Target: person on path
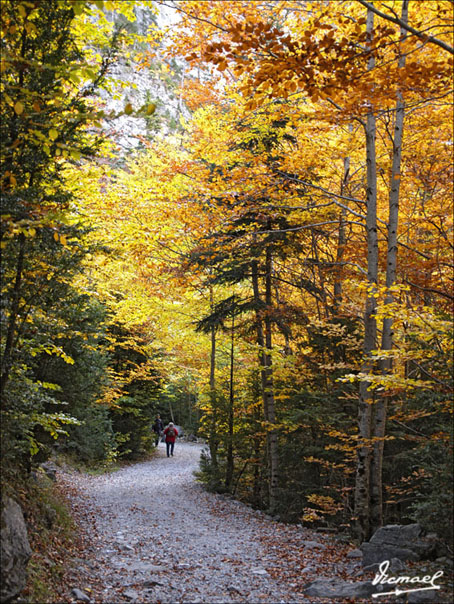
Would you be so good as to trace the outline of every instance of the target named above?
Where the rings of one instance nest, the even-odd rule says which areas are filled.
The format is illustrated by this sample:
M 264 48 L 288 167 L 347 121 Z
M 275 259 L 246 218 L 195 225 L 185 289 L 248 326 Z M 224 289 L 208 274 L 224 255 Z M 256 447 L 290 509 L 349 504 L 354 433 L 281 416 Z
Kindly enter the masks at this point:
M 159 414 L 157 414 L 155 421 L 153 425 L 152 429 L 156 436 L 155 439 L 155 446 L 157 447 L 159 443 L 160 437 L 164 429 L 163 423 L 161 419 Z
M 167 453 L 167 457 L 173 456 L 175 443 L 178 432 L 173 423 L 174 422 L 170 422 L 164 431 L 166 446 Z

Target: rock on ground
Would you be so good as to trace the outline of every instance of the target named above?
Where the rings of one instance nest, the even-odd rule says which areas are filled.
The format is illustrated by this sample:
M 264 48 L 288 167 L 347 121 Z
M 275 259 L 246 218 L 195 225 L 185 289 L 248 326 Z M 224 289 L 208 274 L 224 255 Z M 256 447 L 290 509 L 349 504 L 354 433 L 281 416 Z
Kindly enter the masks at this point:
M 437 550 L 437 541 L 436 536 L 426 536 L 421 526 L 417 523 L 406 525 L 389 525 L 379 528 L 374 534 L 369 541 L 362 544 L 360 548 L 363 553 L 363 565 L 368 566 L 379 563 L 385 560 L 389 560 L 393 558 L 404 560 L 417 561 L 423 559 L 429 559 L 434 558 Z
M 330 578 L 322 577 L 317 579 L 306 587 L 305 593 L 309 596 L 328 598 L 332 600 L 337 600 L 345 598 L 368 598 L 373 594 L 383 591 L 383 589 L 379 589 L 370 582 L 361 582 L 353 583 L 340 580 L 332 577 Z
M 5 497 L 2 501 L 1 524 L 1 573 L 2 579 L 0 591 L 0 602 L 8 602 L 19 594 L 25 586 L 27 565 L 32 553 L 28 540 L 26 527 L 21 507 L 14 500 L 9 497 Z

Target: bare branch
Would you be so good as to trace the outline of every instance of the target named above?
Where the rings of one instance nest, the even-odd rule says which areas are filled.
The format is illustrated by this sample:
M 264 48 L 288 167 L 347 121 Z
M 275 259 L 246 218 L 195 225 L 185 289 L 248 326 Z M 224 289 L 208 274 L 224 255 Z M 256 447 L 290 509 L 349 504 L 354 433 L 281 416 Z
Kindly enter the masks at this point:
M 454 48 L 448 44 L 441 40 L 432 36 L 428 36 L 420 31 L 407 24 L 399 18 L 382 12 L 375 7 L 372 3 L 365 0 L 356 0 L 366 8 L 379 16 L 400 26 L 401 28 L 406 30 L 413 34 L 425 42 L 429 42 L 438 46 L 449 53 L 454 55 Z

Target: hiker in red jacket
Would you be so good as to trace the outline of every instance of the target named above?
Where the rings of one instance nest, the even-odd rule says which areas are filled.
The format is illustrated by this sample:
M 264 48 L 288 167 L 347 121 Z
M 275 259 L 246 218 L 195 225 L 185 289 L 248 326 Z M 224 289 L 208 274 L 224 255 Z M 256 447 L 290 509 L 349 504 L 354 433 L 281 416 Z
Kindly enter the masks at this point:
M 173 456 L 174 447 L 176 439 L 178 435 L 178 431 L 177 430 L 172 422 L 170 422 L 164 431 L 166 447 L 167 451 L 167 458 L 171 455 Z

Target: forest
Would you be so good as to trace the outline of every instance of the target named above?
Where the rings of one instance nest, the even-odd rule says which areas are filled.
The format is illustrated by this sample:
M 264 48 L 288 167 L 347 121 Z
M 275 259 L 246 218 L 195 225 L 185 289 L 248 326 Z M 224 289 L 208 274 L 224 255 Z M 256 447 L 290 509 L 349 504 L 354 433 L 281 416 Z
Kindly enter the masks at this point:
M 1 4 L 1 402 L 2 481 L 13 489 L 41 463 L 57 456 L 89 468 L 142 460 L 154 452 L 152 424 L 157 413 L 206 443 L 198 477 L 209 491 L 228 494 L 285 522 L 344 530 L 362 542 L 382 525 L 417 522 L 452 541 L 453 243 L 453 3 L 449 0 L 276 0 L 101 0 L 4 0 Z M 157 85 L 135 91 L 144 73 Z

